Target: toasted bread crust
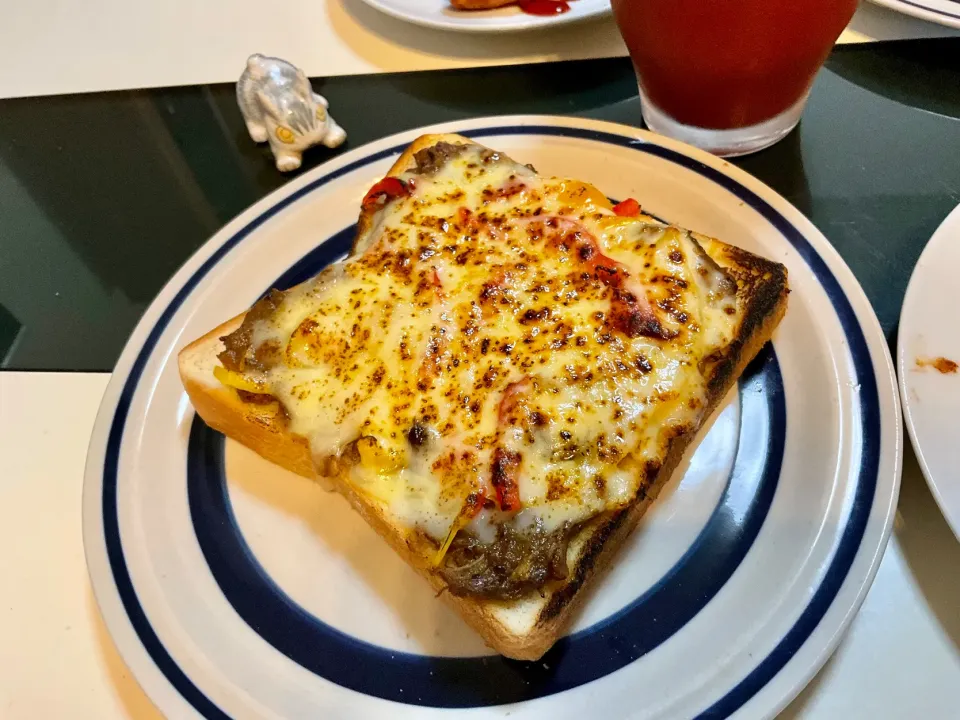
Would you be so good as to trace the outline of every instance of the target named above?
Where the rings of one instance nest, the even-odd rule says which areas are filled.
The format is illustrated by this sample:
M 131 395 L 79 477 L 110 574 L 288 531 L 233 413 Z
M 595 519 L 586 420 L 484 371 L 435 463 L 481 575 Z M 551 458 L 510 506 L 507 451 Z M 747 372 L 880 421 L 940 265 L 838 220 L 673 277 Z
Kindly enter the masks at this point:
M 672 438 L 664 462 L 643 493 L 629 508 L 588 521 L 570 544 L 574 555 L 569 579 L 546 590 L 535 621 L 527 632 L 516 633 L 499 618 L 514 605 L 510 602 L 486 600 L 441 593 L 463 618 L 497 652 L 516 659 L 535 660 L 542 656 L 555 642 L 586 595 L 584 588 L 609 565 L 615 554 L 672 475 L 696 431 Z M 393 526 L 381 512 L 342 478 L 322 479 L 316 474 L 306 439 L 288 432 L 282 419 L 266 412 L 259 406 L 242 402 L 236 392 L 198 374 L 198 357 L 216 355 L 222 347 L 219 338 L 240 325 L 242 314 L 185 347 L 179 357 L 181 379 L 195 409 L 208 425 L 290 471 L 318 480 L 341 493 L 379 535 L 439 593 L 447 584 L 427 561 L 422 541 Z M 696 236 L 713 258 L 735 276 L 746 308 L 737 336 L 712 369 L 708 382 L 708 397 L 704 425 L 747 366 L 769 339 L 786 310 L 788 290 L 785 267 L 705 236 Z M 459 135 L 422 135 L 403 152 L 387 174 L 396 175 L 415 165 L 413 154 L 438 142 L 473 142 Z M 372 239 L 374 211 L 361 210 L 353 252 L 362 252 Z

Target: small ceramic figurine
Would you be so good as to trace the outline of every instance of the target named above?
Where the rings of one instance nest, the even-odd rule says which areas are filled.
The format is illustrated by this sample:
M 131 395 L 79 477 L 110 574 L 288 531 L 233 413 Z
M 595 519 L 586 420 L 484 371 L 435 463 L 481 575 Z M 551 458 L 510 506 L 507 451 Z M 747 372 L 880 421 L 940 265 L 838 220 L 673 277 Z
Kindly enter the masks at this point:
M 320 143 L 331 148 L 339 146 L 346 138 L 346 134 L 327 111 L 328 104 L 325 98 L 314 92 L 304 72 L 284 60 L 254 54 L 247 60 L 247 66 L 237 84 L 237 100 L 251 138 L 258 143 L 269 142 L 278 170 L 285 172 L 300 168 L 303 150 Z

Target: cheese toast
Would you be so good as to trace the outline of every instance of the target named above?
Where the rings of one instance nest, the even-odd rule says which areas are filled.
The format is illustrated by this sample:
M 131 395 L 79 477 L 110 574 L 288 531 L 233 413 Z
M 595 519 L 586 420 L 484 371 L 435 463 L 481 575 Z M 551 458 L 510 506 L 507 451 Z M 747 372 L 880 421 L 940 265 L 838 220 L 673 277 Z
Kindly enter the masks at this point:
M 516 659 L 538 659 L 557 641 L 595 576 L 609 563 L 677 467 L 685 449 L 772 333 L 786 310 L 788 289 L 785 267 L 717 240 L 658 221 L 630 198 L 616 204 L 584 181 L 540 177 L 535 170 L 459 135 L 425 135 L 413 142 L 363 200 L 351 256 L 290 291 L 272 291 L 250 309 L 189 344 L 178 355 L 181 380 L 197 412 L 207 424 L 277 464 L 342 493 L 358 513 L 499 653 Z
M 498 8 L 517 3 L 517 0 L 450 0 L 451 6 L 457 9 L 464 10 L 485 10 Z

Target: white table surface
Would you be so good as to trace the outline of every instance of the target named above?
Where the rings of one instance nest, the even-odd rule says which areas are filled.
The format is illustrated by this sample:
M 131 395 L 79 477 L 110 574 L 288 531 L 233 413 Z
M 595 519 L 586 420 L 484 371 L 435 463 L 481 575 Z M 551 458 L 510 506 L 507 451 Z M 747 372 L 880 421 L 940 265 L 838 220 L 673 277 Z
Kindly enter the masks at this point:
M 303 67 L 311 77 L 461 67 L 626 55 L 626 51 L 611 17 L 540 32 L 484 35 L 447 32 L 418 27 L 387 16 L 357 0 L 60 0 L 9 0 L 0 15 L 0 98 L 202 83 L 236 81 L 249 54 L 256 52 L 283 57 Z M 846 42 L 932 36 L 960 36 L 960 32 L 902 15 L 871 4 L 863 4 L 840 40 Z
M 90 588 L 83 555 L 80 512 L 84 458 L 99 401 L 109 378 L 107 374 L 2 372 L 0 376 L 0 542 L 0 574 L 4 585 L 0 602 L 0 719 L 77 718 L 154 720 L 160 716 L 129 673 L 105 629 Z M 792 720 L 850 718 L 935 720 L 959 717 L 960 705 L 960 544 L 949 531 L 921 476 L 912 452 L 908 452 L 895 530 L 873 587 L 834 657 L 782 716 Z

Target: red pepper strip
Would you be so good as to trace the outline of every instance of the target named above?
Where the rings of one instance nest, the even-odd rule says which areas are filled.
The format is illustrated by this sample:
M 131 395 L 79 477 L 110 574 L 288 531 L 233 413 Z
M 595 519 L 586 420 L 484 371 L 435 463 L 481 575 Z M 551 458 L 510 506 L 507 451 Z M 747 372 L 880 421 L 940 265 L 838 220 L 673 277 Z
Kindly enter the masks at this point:
M 394 177 L 387 177 L 376 183 L 366 194 L 362 202 L 363 209 L 377 209 L 393 199 L 399 197 L 403 197 L 409 195 L 410 191 L 406 185 L 400 180 Z
M 448 334 L 439 332 L 440 328 L 434 328 L 427 344 L 426 353 L 419 367 L 417 387 L 421 392 L 426 392 L 431 386 L 440 373 L 444 362 L 444 356 L 449 346 Z
M 610 321 L 612 327 L 622 332 L 629 338 L 641 336 L 664 339 L 668 339 L 676 335 L 665 329 L 657 318 L 642 286 L 631 278 L 625 266 L 602 253 L 596 238 L 583 228 L 564 234 L 560 233 L 549 241 L 549 246 L 577 259 L 604 284 L 612 289 Z M 570 225 L 572 221 L 564 221 L 564 225 Z
M 532 381 L 528 376 L 521 380 L 508 384 L 504 391 L 498 410 L 498 420 L 502 423 L 508 420 L 520 397 L 525 392 L 530 388 Z
M 470 493 L 466 499 L 466 505 L 462 512 L 466 517 L 473 518 L 482 510 L 486 501 L 485 490 L 481 489 L 474 492 Z
M 632 198 L 628 198 L 613 206 L 612 210 L 617 215 L 623 217 L 634 217 L 639 215 L 641 211 L 641 207 L 638 202 L 638 201 Z
M 641 336 L 664 339 L 669 339 L 675 336 L 676 332 L 665 329 L 644 300 L 638 298 L 636 293 L 615 286 L 611 300 L 610 325 L 630 338 L 635 338 Z
M 501 510 L 511 511 L 520 509 L 520 502 L 517 478 L 521 457 L 519 453 L 508 451 L 498 445 L 494 452 L 491 478 L 491 482 L 496 492 L 498 504 Z M 528 391 L 532 384 L 531 378 L 525 376 L 522 380 L 510 383 L 505 389 L 498 408 L 498 421 L 501 426 L 508 424 L 516 424 L 517 419 L 512 416 L 522 395 Z
M 507 451 L 498 446 L 494 453 L 491 481 L 496 491 L 500 509 L 504 511 L 513 511 L 520 508 L 520 502 L 518 486 L 516 480 L 517 473 L 521 462 L 520 453 Z
M 458 532 L 470 522 L 484 507 L 487 502 L 484 489 L 470 493 L 467 497 L 465 504 L 451 526 L 444 541 L 441 545 L 433 560 L 433 565 L 438 566 L 442 563 L 443 559 L 453 542 Z
M 544 224 L 555 233 L 548 243 L 548 247 L 570 255 L 608 287 L 621 288 L 629 275 L 625 266 L 603 254 L 595 237 L 580 224 L 564 219 L 559 228 L 550 225 L 551 219 Z
M 479 233 L 483 227 L 483 223 L 466 207 L 459 207 L 457 213 L 457 223 L 463 232 L 471 235 Z

